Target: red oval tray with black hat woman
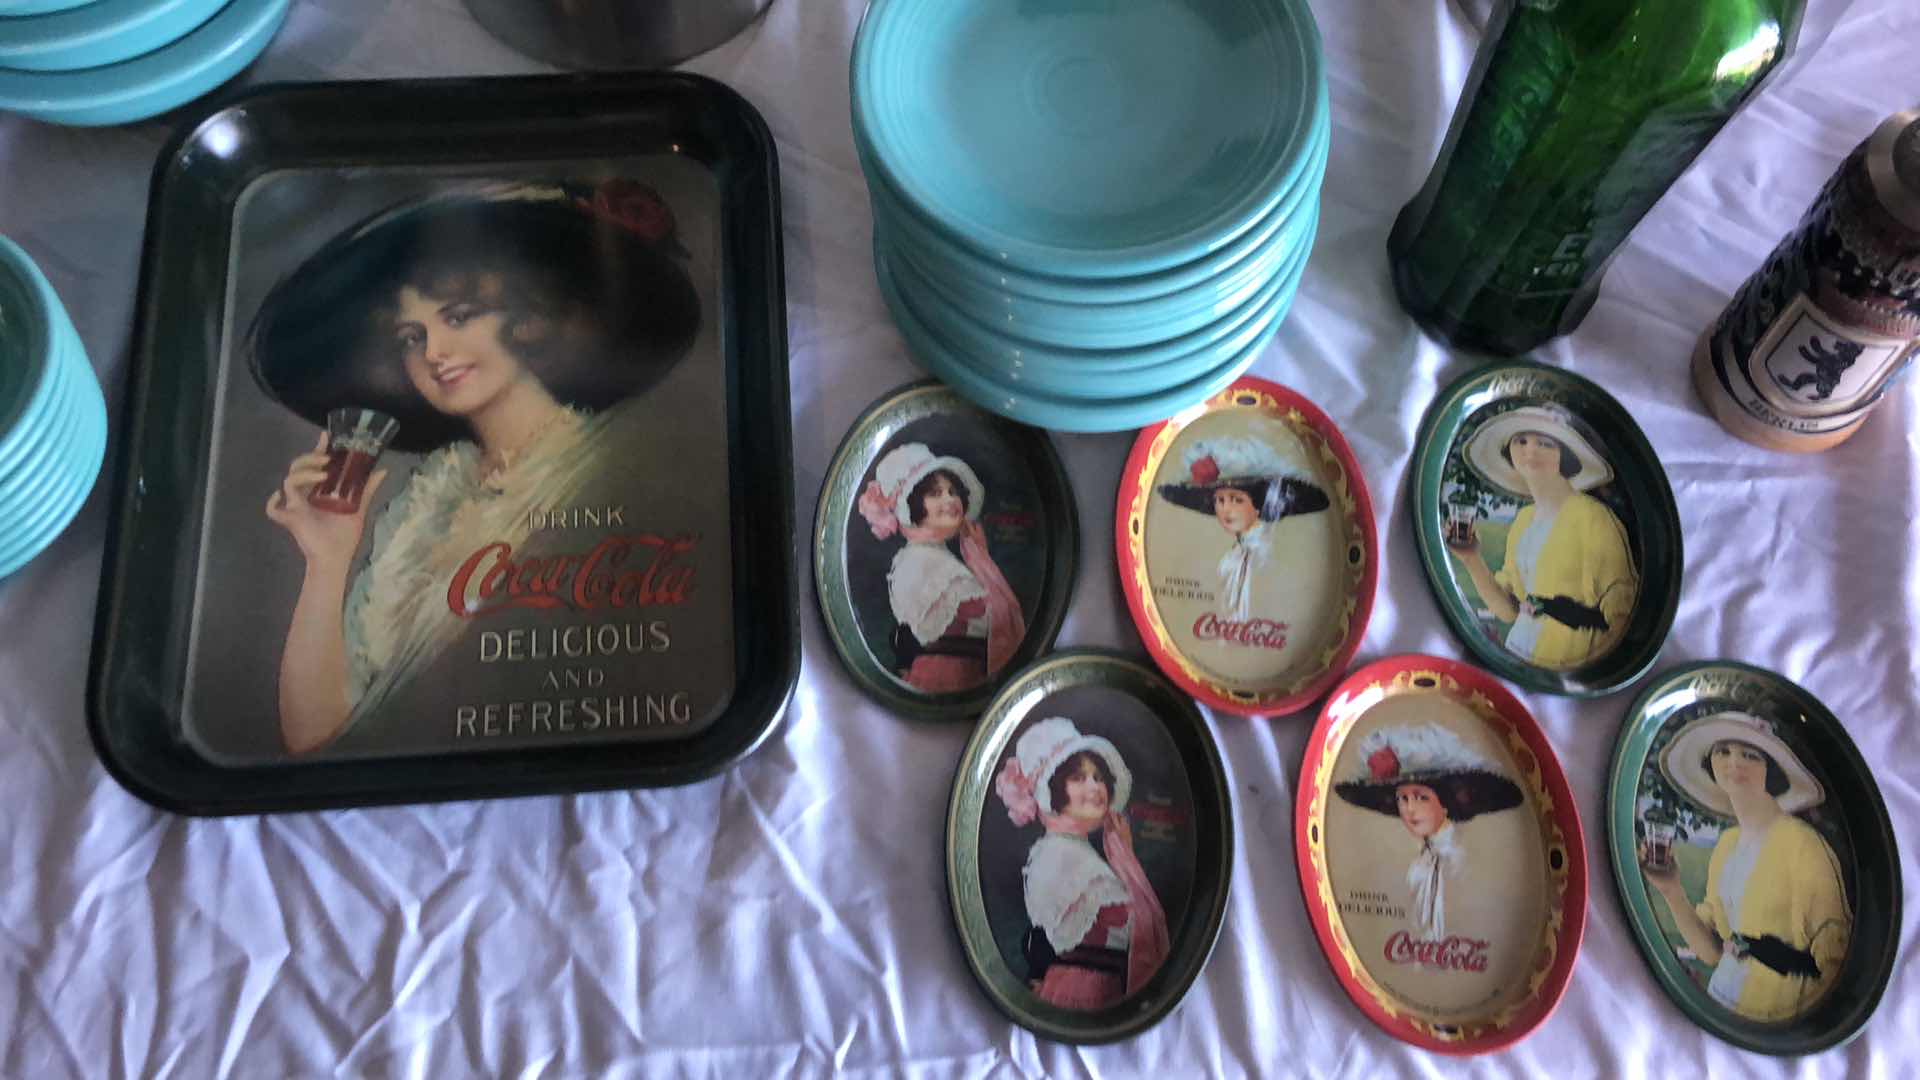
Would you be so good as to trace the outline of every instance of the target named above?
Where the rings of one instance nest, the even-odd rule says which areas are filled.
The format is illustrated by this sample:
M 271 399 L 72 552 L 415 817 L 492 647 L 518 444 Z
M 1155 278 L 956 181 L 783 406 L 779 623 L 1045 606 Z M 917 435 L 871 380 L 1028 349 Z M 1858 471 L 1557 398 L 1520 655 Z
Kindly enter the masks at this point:
M 1221 710 L 1252 716 L 1282 715 L 1308 706 L 1341 675 L 1365 632 L 1378 577 L 1378 540 L 1365 478 L 1337 426 L 1316 406 L 1287 387 L 1248 376 L 1206 401 L 1139 433 L 1123 474 L 1116 510 L 1116 556 L 1130 612 L 1148 651 L 1165 675 L 1200 701 Z
M 1587 876 L 1581 826 L 1572 795 L 1550 746 L 1524 707 L 1494 678 L 1463 663 L 1409 654 L 1369 664 L 1342 682 L 1325 704 L 1306 749 L 1296 806 L 1296 859 L 1312 924 L 1336 977 L 1364 1014 L 1392 1035 L 1426 1049 L 1449 1054 L 1475 1054 L 1510 1046 L 1546 1020 L 1569 982 L 1584 928 Z

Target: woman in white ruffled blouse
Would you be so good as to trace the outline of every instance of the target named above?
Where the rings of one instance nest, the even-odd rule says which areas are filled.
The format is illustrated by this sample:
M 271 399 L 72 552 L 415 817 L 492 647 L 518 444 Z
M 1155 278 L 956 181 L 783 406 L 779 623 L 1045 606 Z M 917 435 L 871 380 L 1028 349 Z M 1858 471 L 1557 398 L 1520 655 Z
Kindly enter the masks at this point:
M 1464 860 L 1457 827 L 1477 817 L 1519 806 L 1524 801 L 1519 786 L 1452 732 L 1433 723 L 1376 729 L 1361 739 L 1354 751 L 1363 763 L 1363 772 L 1334 786 L 1336 794 L 1357 807 L 1398 818 L 1419 847 L 1408 869 L 1409 929 L 1417 941 L 1438 942 L 1446 940 L 1445 895 L 1447 883 Z
M 535 511 L 563 505 L 609 464 L 598 448 L 622 405 L 660 376 L 686 350 L 699 326 L 699 300 L 680 261 L 671 213 L 651 187 L 615 179 L 590 188 L 561 184 L 482 189 L 399 206 L 337 236 L 280 283 L 264 302 L 253 330 L 253 371 L 266 392 L 324 429 L 313 450 L 294 459 L 265 512 L 297 542 L 307 566 L 283 651 L 278 694 L 282 739 L 291 753 L 315 751 L 342 736 L 463 633 L 465 625 L 449 587 L 457 568 L 482 544 L 523 542 Z M 354 571 L 373 498 L 389 477 L 385 468 L 371 475 L 356 512 L 332 513 L 307 499 L 326 474 L 325 413 L 348 405 L 386 412 L 400 422 L 392 446 L 426 456 L 375 518 L 367 560 Z
M 1134 853 L 1132 831 L 1125 815 L 1133 779 L 1117 748 L 1106 738 L 1081 733 L 1070 719 L 1049 716 L 1025 731 L 996 779 L 995 789 L 1015 826 L 1040 821 L 1046 832 L 1031 847 L 1023 872 L 1025 906 L 1031 925 L 1024 948 L 1030 984 L 1041 999 L 1060 1007 L 1091 1010 L 1107 1007 L 1138 991 L 1159 971 L 1170 951 L 1165 911 Z M 1097 829 L 1103 836 L 1098 850 L 1089 840 Z
M 984 507 L 985 490 L 973 469 L 957 457 L 935 454 L 927 445 L 915 442 L 897 446 L 880 459 L 857 504 L 875 539 L 887 540 L 899 534 L 906 542 L 893 558 L 888 575 L 889 607 L 897 623 L 891 641 L 896 675 L 909 686 L 928 693 L 960 692 L 977 687 L 1004 669 L 1024 640 L 1026 624 L 1018 599 L 990 553 L 978 519 Z

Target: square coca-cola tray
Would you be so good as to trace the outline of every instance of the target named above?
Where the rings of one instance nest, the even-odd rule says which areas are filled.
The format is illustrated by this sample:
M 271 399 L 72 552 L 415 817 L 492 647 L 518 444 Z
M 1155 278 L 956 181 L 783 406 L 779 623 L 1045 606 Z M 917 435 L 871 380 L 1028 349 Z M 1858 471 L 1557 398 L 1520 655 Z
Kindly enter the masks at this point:
M 89 686 L 89 729 L 108 771 L 147 802 L 186 814 L 257 812 L 672 784 L 707 777 L 755 749 L 778 723 L 797 677 L 799 654 L 779 193 L 774 143 L 754 107 L 722 84 L 690 74 L 632 74 L 265 86 L 198 109 L 160 155 L 152 185 L 133 352 Z

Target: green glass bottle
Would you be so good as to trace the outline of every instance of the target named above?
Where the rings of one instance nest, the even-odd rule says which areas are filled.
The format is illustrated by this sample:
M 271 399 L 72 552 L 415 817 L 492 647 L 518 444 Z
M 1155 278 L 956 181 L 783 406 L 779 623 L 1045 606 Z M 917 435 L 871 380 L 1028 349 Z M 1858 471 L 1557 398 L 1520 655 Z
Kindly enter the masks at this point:
M 1793 47 L 1806 0 L 1499 0 L 1433 172 L 1396 221 L 1388 243 L 1394 281 L 1402 304 L 1431 335 L 1449 344 L 1504 355 L 1518 354 L 1572 330 L 1592 306 L 1606 265 L 1634 226 Z

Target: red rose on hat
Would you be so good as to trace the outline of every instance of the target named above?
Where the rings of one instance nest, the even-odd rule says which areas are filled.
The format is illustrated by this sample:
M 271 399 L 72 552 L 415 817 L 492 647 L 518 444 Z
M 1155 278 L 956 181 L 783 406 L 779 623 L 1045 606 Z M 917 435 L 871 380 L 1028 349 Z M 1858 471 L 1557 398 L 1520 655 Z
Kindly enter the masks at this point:
M 629 178 L 615 178 L 602 183 L 594 190 L 588 210 L 595 216 L 654 243 L 672 243 L 677 226 L 671 209 L 655 189 L 648 185 Z
M 1393 749 L 1383 746 L 1368 757 L 1367 762 L 1370 774 L 1376 780 L 1386 780 L 1399 775 L 1401 771 L 1400 763 L 1397 755 Z
M 1197 485 L 1211 485 L 1220 477 L 1220 470 L 1213 456 L 1209 455 L 1198 459 L 1191 464 L 1190 471 L 1192 482 Z

